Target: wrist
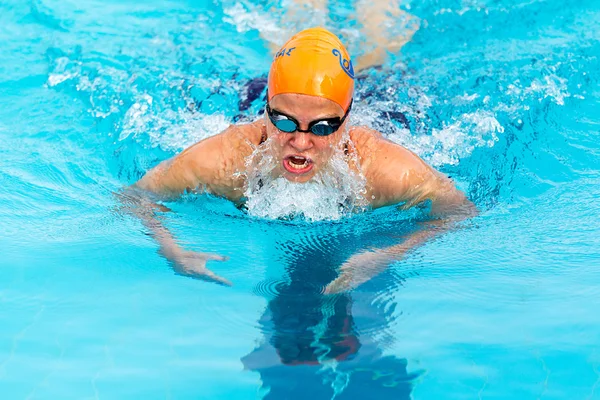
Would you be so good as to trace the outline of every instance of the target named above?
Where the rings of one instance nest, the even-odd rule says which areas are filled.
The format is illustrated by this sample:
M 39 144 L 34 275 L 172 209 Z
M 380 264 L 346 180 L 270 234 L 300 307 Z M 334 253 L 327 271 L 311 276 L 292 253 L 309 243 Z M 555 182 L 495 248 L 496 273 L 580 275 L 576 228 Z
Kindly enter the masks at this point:
M 172 244 L 162 244 L 159 251 L 166 258 L 171 261 L 175 262 L 180 259 L 184 252 L 182 248 L 180 246 Z

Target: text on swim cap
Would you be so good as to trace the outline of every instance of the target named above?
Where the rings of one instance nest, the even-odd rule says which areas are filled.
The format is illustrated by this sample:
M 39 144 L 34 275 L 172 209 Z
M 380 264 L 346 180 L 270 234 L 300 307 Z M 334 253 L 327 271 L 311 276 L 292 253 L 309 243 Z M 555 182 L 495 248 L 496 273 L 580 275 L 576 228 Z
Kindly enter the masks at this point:
M 287 48 L 283 48 L 278 52 L 276 53 L 275 58 L 277 58 L 285 55 L 289 56 L 291 55 L 291 51 L 295 49 L 297 47 L 291 47 L 293 48 L 285 49 Z
M 332 49 L 332 54 L 338 57 L 340 65 L 344 72 L 353 79 L 354 79 L 354 71 L 353 66 L 351 60 L 343 58 L 342 54 L 341 53 L 338 49 Z

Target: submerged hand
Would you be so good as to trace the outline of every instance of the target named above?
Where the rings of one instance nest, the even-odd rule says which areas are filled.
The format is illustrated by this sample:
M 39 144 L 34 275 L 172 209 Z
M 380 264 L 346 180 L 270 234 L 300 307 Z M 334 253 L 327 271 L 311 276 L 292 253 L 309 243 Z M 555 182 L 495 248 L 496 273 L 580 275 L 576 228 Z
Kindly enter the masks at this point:
M 334 294 L 350 290 L 369 280 L 384 270 L 394 258 L 402 256 L 399 254 L 391 254 L 384 251 L 380 250 L 375 252 L 370 251 L 354 255 L 343 264 L 340 268 L 340 273 L 338 277 L 327 285 L 323 294 Z
M 344 292 L 352 288 L 352 276 L 349 274 L 345 274 L 343 272 L 340 276 L 328 284 L 325 288 L 323 294 L 335 294 L 339 293 Z
M 225 261 L 229 258 L 220 255 L 208 253 L 202 253 L 191 251 L 180 251 L 172 257 L 170 257 L 170 260 L 174 265 L 177 272 L 183 275 L 217 283 L 228 286 L 232 286 L 231 282 L 209 270 L 206 266 L 206 262 L 209 260 Z

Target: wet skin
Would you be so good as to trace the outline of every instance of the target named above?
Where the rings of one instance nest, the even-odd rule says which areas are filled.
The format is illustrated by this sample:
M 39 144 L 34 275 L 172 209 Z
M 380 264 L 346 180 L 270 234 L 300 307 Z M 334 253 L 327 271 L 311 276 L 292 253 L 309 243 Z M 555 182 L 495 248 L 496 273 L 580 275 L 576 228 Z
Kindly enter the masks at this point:
M 222 196 L 236 202 L 242 198 L 245 185 L 246 160 L 265 138 L 271 138 L 270 150 L 277 163 L 274 173 L 292 181 L 302 183 L 307 182 L 325 166 L 336 150 L 344 147 L 343 134 L 347 121 L 335 132 L 327 137 L 301 132 L 287 133 L 279 131 L 266 116 L 251 124 L 231 126 L 222 133 L 199 142 L 149 171 L 135 186 L 162 195 L 173 196 L 198 187 L 204 187 L 213 194 Z M 380 133 L 366 127 L 350 127 L 349 136 L 353 146 L 348 146 L 349 152 L 347 159 L 352 169 L 360 168 L 367 181 L 367 199 L 374 208 L 391 204 L 404 203 L 408 208 L 425 200 L 431 200 L 433 213 L 441 213 L 466 201 L 464 194 L 456 189 L 453 182 L 429 166 L 412 152 L 383 138 Z M 296 94 L 280 94 L 271 99 L 270 105 L 273 110 L 298 120 L 301 130 L 307 130 L 310 122 L 326 118 L 342 117 L 345 112 L 338 104 L 327 99 L 313 96 Z M 357 158 L 359 165 L 354 165 L 353 160 Z
M 318 136 L 308 132 L 298 132 L 288 133 L 279 131 L 267 117 L 266 131 L 267 136 L 272 138 L 273 143 L 272 150 L 276 160 L 281 160 L 278 174 L 291 181 L 303 183 L 308 181 L 318 173 L 333 155 L 334 151 L 342 145 L 342 137 L 347 121 L 333 134 L 326 136 Z M 310 122 L 328 118 L 343 117 L 345 111 L 337 104 L 329 100 L 312 96 L 308 96 L 289 94 L 274 96 L 270 103 L 271 109 L 287 116 L 293 117 L 299 124 L 299 130 L 307 130 Z
M 456 188 L 451 180 L 435 170 L 413 153 L 401 146 L 384 139 L 380 133 L 366 127 L 350 127 L 345 137 L 346 122 L 334 133 L 326 137 L 302 132 L 287 133 L 279 131 L 266 116 L 260 120 L 250 124 L 231 126 L 221 133 L 197 143 L 171 159 L 163 162 L 151 170 L 132 187 L 167 197 L 173 197 L 196 188 L 202 188 L 215 195 L 224 197 L 234 202 L 240 202 L 244 194 L 247 172 L 247 160 L 261 143 L 270 138 L 268 149 L 276 162 L 273 174 L 298 183 L 307 182 L 325 167 L 337 149 L 345 152 L 349 167 L 362 173 L 366 179 L 366 198 L 373 208 L 401 203 L 403 208 L 409 208 L 426 200 L 430 201 L 432 215 L 443 217 L 434 221 L 431 227 L 406 237 L 403 243 L 384 250 L 359 253 L 349 258 L 340 268 L 340 275 L 324 289 L 325 293 L 337 293 L 361 284 L 380 272 L 394 260 L 401 258 L 410 249 L 451 228 L 457 222 L 477 214 L 475 206 Z M 160 251 L 180 274 L 228 285 L 232 284 L 206 268 L 207 260 L 224 259 L 220 256 L 202 254 L 184 250 L 165 227 L 146 209 L 159 207 L 143 199 L 137 199 L 138 208 L 135 212 L 152 232 L 160 247 Z M 271 99 L 270 108 L 297 120 L 301 130 L 307 130 L 310 123 L 320 119 L 343 116 L 345 112 L 337 103 L 319 97 L 295 94 L 280 94 Z

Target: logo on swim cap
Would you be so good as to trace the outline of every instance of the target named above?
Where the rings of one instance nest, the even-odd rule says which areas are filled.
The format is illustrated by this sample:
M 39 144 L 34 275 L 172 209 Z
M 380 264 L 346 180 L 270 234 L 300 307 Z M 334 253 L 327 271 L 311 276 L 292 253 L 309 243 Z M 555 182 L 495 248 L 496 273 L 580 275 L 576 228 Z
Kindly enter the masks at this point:
M 275 58 L 277 58 L 286 55 L 286 56 L 290 56 L 292 51 L 296 48 L 294 47 L 287 49 L 285 47 L 280 50 L 280 51 L 276 53 Z
M 333 55 L 338 57 L 340 65 L 343 70 L 350 78 L 354 79 L 354 71 L 353 66 L 351 60 L 346 59 L 342 56 L 341 52 L 337 49 L 333 49 L 332 52 Z

